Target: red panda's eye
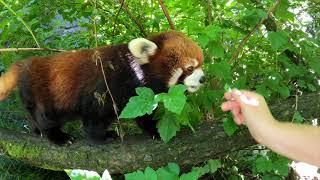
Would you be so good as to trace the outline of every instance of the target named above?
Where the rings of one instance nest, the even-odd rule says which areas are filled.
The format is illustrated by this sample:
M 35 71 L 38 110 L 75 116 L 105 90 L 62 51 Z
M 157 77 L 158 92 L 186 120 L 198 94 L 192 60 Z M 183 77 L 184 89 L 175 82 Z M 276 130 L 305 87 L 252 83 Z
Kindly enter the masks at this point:
M 194 68 L 193 66 L 189 66 L 187 69 L 187 71 L 191 72 L 195 69 Z

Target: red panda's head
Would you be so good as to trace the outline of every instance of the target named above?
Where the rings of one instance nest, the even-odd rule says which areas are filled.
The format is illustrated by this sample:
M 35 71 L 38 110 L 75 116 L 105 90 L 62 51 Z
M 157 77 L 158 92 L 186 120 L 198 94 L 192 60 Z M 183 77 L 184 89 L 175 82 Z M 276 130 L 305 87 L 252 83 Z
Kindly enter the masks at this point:
M 187 88 L 188 92 L 194 92 L 198 90 L 204 81 L 204 74 L 202 69 L 203 59 L 203 54 L 201 48 L 194 42 L 183 34 L 179 32 L 173 31 L 164 32 L 146 39 L 142 38 L 138 38 L 131 41 L 128 46 L 132 54 L 136 57 L 139 64 L 142 65 L 147 65 L 151 71 L 169 87 L 179 83 L 183 83 Z

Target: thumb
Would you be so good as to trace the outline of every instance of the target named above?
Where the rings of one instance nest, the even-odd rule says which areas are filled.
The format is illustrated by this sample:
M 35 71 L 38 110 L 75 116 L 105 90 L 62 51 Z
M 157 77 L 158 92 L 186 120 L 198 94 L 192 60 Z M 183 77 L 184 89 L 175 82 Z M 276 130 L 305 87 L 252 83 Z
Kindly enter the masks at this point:
M 234 89 L 231 94 L 233 98 L 243 106 L 243 105 L 258 106 L 259 106 L 258 96 L 255 93 L 247 91 L 243 91 L 243 90 L 241 91 L 237 89 Z

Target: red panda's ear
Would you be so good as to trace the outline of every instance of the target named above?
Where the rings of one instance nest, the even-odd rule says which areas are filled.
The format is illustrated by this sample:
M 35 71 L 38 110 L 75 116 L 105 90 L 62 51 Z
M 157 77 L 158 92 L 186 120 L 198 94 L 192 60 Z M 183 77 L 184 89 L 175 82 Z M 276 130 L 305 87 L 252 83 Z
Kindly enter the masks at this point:
M 134 39 L 129 42 L 128 47 L 133 56 L 135 56 L 137 61 L 140 65 L 144 64 L 149 63 L 149 56 L 151 56 L 155 54 L 158 47 L 157 46 L 154 42 L 151 41 L 144 38 L 136 38 L 138 39 Z

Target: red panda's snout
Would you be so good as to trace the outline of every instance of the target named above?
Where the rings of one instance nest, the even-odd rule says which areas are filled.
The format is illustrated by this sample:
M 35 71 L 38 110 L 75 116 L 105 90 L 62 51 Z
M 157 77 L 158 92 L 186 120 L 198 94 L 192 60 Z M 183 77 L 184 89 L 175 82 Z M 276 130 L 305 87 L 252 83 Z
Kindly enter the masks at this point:
M 205 81 L 205 76 L 203 71 L 201 67 L 197 67 L 196 69 L 193 69 L 193 66 L 191 66 L 185 69 L 183 68 L 178 68 L 174 70 L 173 71 L 169 80 L 168 85 L 170 87 L 179 83 L 181 83 L 185 85 L 188 91 L 192 93 L 197 91 L 202 86 Z
M 194 92 L 198 90 L 203 84 L 205 81 L 205 76 L 203 72 L 202 68 L 198 68 L 194 70 L 193 73 L 188 76 L 187 75 L 183 81 L 184 85 L 186 86 L 188 91 L 190 92 Z

